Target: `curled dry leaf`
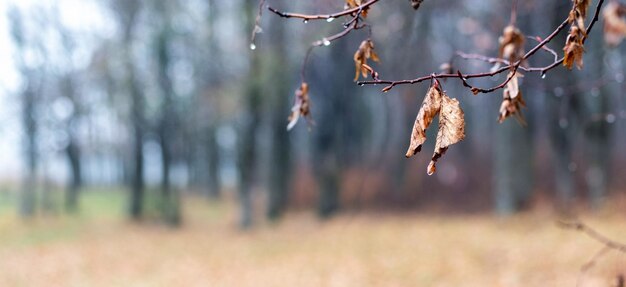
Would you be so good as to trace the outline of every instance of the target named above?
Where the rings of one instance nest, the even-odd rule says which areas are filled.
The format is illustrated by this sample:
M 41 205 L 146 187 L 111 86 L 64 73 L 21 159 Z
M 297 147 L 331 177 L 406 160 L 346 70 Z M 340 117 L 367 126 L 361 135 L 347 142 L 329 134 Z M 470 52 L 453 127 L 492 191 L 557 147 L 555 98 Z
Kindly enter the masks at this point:
M 412 6 L 415 10 L 419 9 L 420 6 L 424 0 L 410 0 Z
M 566 43 L 563 49 L 565 55 L 564 56 L 563 65 L 569 69 L 573 69 L 572 68 L 575 63 L 578 69 L 582 69 L 583 65 L 583 54 L 585 51 L 583 44 L 583 36 L 582 31 L 575 25 L 571 25 L 569 34 L 566 39 Z
M 622 40 L 626 37 L 626 5 L 614 1 L 609 3 L 608 3 L 606 7 L 603 12 L 604 22 L 604 38 L 607 45 L 614 47 L 620 44 Z
M 414 125 L 409 148 L 405 157 L 411 157 L 419 152 L 423 144 L 426 140 L 426 130 L 432 122 L 435 116 L 439 115 L 439 127 L 437 137 L 435 150 L 427 170 L 428 175 L 432 175 L 436 170 L 436 163 L 441 156 L 446 152 L 449 146 L 463 140 L 465 136 L 465 127 L 464 114 L 457 100 L 449 98 L 442 90 L 439 83 L 436 79 L 430 88 L 425 98 L 419 111 Z
M 512 77 L 510 72 L 508 76 L 512 78 L 507 84 L 503 90 L 503 101 L 500 107 L 498 122 L 501 123 L 507 118 L 514 115 L 521 124 L 525 124 L 525 121 L 521 112 L 521 108 L 526 106 L 525 102 L 523 99 L 521 90 L 519 88 L 519 82 L 518 78 L 523 77 L 518 71 Z
M 290 116 L 288 118 L 289 124 L 288 122 L 287 130 L 291 130 L 297 123 L 301 116 L 307 118 L 308 122 L 310 119 L 310 102 L 308 92 L 309 92 L 308 83 L 302 83 L 300 87 L 295 91 L 295 98 L 293 107 L 292 107 Z
M 590 4 L 590 0 L 573 0 L 573 7 L 571 11 L 568 19 L 570 23 L 576 21 L 576 25 L 579 27 L 582 34 L 586 36 L 585 25 L 585 19 L 587 15 L 588 8 Z
M 345 8 L 346 10 L 349 9 L 355 8 L 360 6 L 366 1 L 360 0 L 346 0 Z M 362 9 L 361 14 L 360 12 L 361 17 L 366 18 L 368 14 L 369 8 L 370 7 L 366 7 Z M 356 14 L 352 15 L 355 16 L 356 16 Z
M 458 100 L 450 98 L 444 93 L 441 99 L 441 104 L 439 120 L 439 127 L 435 150 L 427 170 L 428 175 L 433 175 L 436 171 L 436 161 L 444 155 L 448 148 L 450 146 L 461 141 L 465 138 L 465 128 L 464 113 L 459 104 Z
M 515 62 L 522 58 L 525 54 L 524 49 L 524 44 L 525 40 L 524 36 L 518 28 L 512 25 L 510 25 L 504 28 L 503 35 L 499 39 L 500 46 L 499 49 L 499 58 L 508 60 L 511 63 Z
M 441 100 L 443 92 L 440 87 L 439 83 L 436 80 L 432 86 L 431 86 L 424 99 L 414 124 L 409 147 L 405 157 L 409 158 L 421 151 L 422 144 L 426 141 L 426 130 L 430 125 L 435 117 L 439 113 L 441 106 Z
M 367 78 L 368 74 L 373 71 L 367 63 L 368 59 L 370 59 L 376 62 L 380 61 L 378 56 L 374 50 L 374 43 L 369 39 L 363 41 L 354 55 L 354 59 L 356 71 L 354 81 L 358 80 L 360 74 L 363 78 Z

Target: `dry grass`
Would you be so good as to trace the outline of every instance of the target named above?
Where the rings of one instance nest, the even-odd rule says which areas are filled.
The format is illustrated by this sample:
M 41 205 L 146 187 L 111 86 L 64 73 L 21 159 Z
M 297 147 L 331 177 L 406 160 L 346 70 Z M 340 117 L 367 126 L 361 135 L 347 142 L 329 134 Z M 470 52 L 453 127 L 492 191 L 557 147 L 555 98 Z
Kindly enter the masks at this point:
M 558 229 L 554 224 L 555 218 L 548 214 L 527 214 L 504 220 L 487 216 L 457 216 L 451 217 L 413 214 L 391 215 L 345 215 L 329 222 L 319 222 L 310 214 L 291 214 L 279 225 L 264 224 L 249 232 L 240 232 L 234 228 L 234 211 L 228 204 L 210 205 L 201 200 L 187 201 L 187 223 L 180 229 L 174 230 L 153 224 L 138 226 L 126 222 L 114 213 L 107 216 L 84 215 L 78 219 L 67 218 L 39 219 L 23 225 L 7 214 L 0 216 L 0 286 L 575 286 L 580 268 L 601 246 L 578 233 Z M 582 286 L 609 286 L 617 274 L 626 272 L 626 255 L 610 253 L 583 277 Z M 626 240 L 626 222 L 624 216 L 603 214 L 585 218 L 587 222 L 613 238 Z

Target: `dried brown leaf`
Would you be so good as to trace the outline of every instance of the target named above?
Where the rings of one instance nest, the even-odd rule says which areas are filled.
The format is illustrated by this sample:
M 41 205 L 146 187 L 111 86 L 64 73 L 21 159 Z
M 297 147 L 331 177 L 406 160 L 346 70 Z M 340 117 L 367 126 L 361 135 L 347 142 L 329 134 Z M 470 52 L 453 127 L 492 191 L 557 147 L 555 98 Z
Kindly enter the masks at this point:
M 585 20 L 587 16 L 588 9 L 590 5 L 590 0 L 572 0 L 573 4 L 573 8 L 570 12 L 568 19 L 570 23 L 575 22 L 578 27 L 583 35 L 586 35 Z
M 616 2 L 609 2 L 603 12 L 604 22 L 604 37 L 606 44 L 612 47 L 619 45 L 626 36 L 626 5 Z
M 575 63 L 578 69 L 582 69 L 583 65 L 583 55 L 585 51 L 583 43 L 583 36 L 582 31 L 575 25 L 571 25 L 569 34 L 567 37 L 565 46 L 563 49 L 565 55 L 564 56 L 563 65 L 569 69 L 573 69 L 572 68 Z
M 287 130 L 291 130 L 297 123 L 300 117 L 305 117 L 310 123 L 310 101 L 308 93 L 309 93 L 309 89 L 308 84 L 303 82 L 299 88 L 295 91 L 295 95 L 294 104 L 291 110 L 291 114 L 288 118 L 289 124 L 288 122 Z
M 433 175 L 436 171 L 436 163 L 445 153 L 450 146 L 461 141 L 465 138 L 465 126 L 464 113 L 460 106 L 458 100 L 449 98 L 444 92 L 441 99 L 441 104 L 439 122 L 439 127 L 435 150 L 427 170 L 428 175 Z
M 525 102 L 524 102 L 521 90 L 519 88 L 519 82 L 518 78 L 523 77 L 519 72 L 517 72 L 512 76 L 510 72 L 507 77 L 511 77 L 511 80 L 507 84 L 503 90 L 503 102 L 501 106 L 500 111 L 499 122 L 501 123 L 510 116 L 515 115 L 520 119 L 522 118 L 521 113 L 521 108 L 525 107 Z
M 443 93 L 437 81 L 431 86 L 424 99 L 415 121 L 408 150 L 405 157 L 409 158 L 421 151 L 422 144 L 426 141 L 426 130 L 430 125 L 435 117 L 439 112 L 441 108 L 441 100 Z
M 512 25 L 510 25 L 504 28 L 503 35 L 499 39 L 500 46 L 499 49 L 499 58 L 507 60 L 512 63 L 517 61 L 524 56 L 524 46 L 525 40 L 524 36 L 519 29 Z
M 503 90 L 503 101 L 500 107 L 498 122 L 501 123 L 507 118 L 511 116 L 515 116 L 520 123 L 525 124 L 525 121 L 521 113 L 521 109 L 526 106 L 525 102 L 523 99 L 521 90 L 519 88 L 519 83 L 518 78 L 523 76 L 517 71 L 512 77 Z M 509 73 L 508 77 L 511 77 L 511 73 Z
M 353 57 L 355 63 L 355 67 L 356 71 L 354 81 L 358 81 L 360 74 L 363 78 L 367 78 L 369 73 L 373 73 L 373 69 L 367 65 L 368 59 L 370 59 L 376 62 L 380 61 L 378 56 L 374 50 L 374 43 L 369 39 L 363 41 L 360 45 L 358 49 L 355 53 Z
M 346 10 L 349 9 L 355 8 L 360 6 L 365 3 L 364 2 L 363 0 L 346 0 L 345 8 Z M 367 17 L 369 9 L 369 7 L 366 7 L 362 9 L 361 14 L 362 17 L 365 18 Z M 356 17 L 356 13 L 352 15 Z

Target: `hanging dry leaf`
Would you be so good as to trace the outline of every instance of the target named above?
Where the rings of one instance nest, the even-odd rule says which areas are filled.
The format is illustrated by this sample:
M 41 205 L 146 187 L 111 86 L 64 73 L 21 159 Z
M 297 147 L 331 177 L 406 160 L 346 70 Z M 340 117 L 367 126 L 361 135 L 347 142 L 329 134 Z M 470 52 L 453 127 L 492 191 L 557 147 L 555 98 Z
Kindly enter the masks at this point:
M 360 74 L 363 78 L 367 78 L 369 72 L 367 63 L 368 59 L 370 59 L 376 62 L 380 61 L 378 56 L 374 50 L 374 43 L 369 39 L 363 41 L 360 45 L 358 49 L 355 53 L 353 58 L 355 63 L 356 72 L 355 76 L 354 81 L 358 80 Z
M 442 89 L 439 81 L 435 80 L 425 97 L 414 124 L 409 148 L 406 154 L 407 158 L 411 157 L 421 151 L 422 144 L 426 141 L 426 130 L 432 122 L 435 116 L 439 115 L 439 126 L 435 150 L 427 170 L 428 175 L 432 175 L 436 170 L 436 163 L 441 156 L 446 152 L 449 146 L 463 140 L 465 136 L 465 127 L 464 114 L 457 100 L 449 98 Z
M 424 0 L 410 0 L 412 6 L 415 10 L 419 9 L 420 6 Z
M 300 87 L 295 91 L 295 98 L 293 107 L 292 107 L 290 116 L 288 118 L 289 124 L 288 122 L 287 130 L 291 130 L 297 123 L 301 116 L 307 118 L 307 121 L 310 121 L 310 102 L 308 93 L 309 91 L 307 83 L 302 83 Z
M 448 148 L 450 146 L 461 141 L 465 138 L 465 126 L 464 113 L 460 106 L 458 100 L 449 98 L 444 92 L 441 99 L 441 104 L 439 120 L 439 127 L 435 150 L 427 170 L 428 175 L 433 175 L 436 171 L 436 161 L 444 155 Z
M 525 102 L 523 99 L 521 90 L 519 88 L 519 82 L 518 78 L 523 76 L 517 71 L 512 77 L 503 90 L 503 101 L 500 107 L 498 122 L 501 123 L 507 118 L 514 115 L 521 124 L 525 124 L 525 121 L 521 112 L 521 108 L 526 106 Z M 509 73 L 508 77 L 511 77 L 511 73 Z
M 576 11 L 579 13 L 582 18 L 586 18 L 587 16 L 588 7 L 590 6 L 590 0 L 573 0 L 575 7 Z
M 346 0 L 345 8 L 346 10 L 349 9 L 355 8 L 360 6 L 365 2 L 362 0 Z M 366 18 L 368 14 L 369 8 L 370 7 L 366 7 L 364 8 L 363 8 L 360 15 L 362 16 L 360 17 Z M 356 13 L 352 15 L 352 16 L 356 16 Z
M 603 12 L 604 22 L 604 38 L 607 45 L 614 47 L 620 44 L 622 40 L 626 37 L 626 5 L 615 1 L 608 3 L 606 7 Z
M 585 20 L 590 2 L 590 0 L 573 0 L 573 7 L 571 11 L 568 19 L 571 24 L 575 20 L 578 27 L 579 27 L 582 34 L 586 36 Z
M 572 68 L 575 63 L 578 69 L 582 69 L 583 65 L 583 54 L 585 51 L 583 44 L 583 36 L 581 30 L 575 25 L 571 25 L 569 34 L 566 39 L 566 43 L 563 49 L 565 55 L 564 56 L 563 65 L 569 69 L 573 69 Z
M 499 58 L 508 60 L 511 64 L 521 59 L 525 55 L 524 48 L 524 44 L 525 40 L 524 36 L 519 29 L 512 25 L 510 25 L 504 28 L 503 35 L 499 39 L 500 46 L 499 51 Z
M 443 93 L 438 82 L 436 80 L 432 86 L 431 86 L 424 99 L 414 124 L 409 147 L 405 157 L 409 158 L 421 151 L 422 144 L 426 141 L 426 130 L 432 122 L 435 116 L 439 113 L 441 106 L 441 98 Z

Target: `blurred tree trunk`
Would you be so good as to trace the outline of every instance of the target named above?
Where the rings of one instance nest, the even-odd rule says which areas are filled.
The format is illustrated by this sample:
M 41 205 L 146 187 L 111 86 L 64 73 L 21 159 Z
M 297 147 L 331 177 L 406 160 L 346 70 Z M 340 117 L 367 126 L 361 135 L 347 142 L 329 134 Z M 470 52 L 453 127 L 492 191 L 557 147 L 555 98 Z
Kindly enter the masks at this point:
M 343 171 L 349 158 L 353 153 L 346 149 L 346 143 L 354 142 L 346 138 L 352 135 L 346 130 L 350 115 L 346 105 L 352 104 L 354 99 L 345 98 L 350 94 L 354 95 L 354 90 L 347 90 L 354 88 L 352 76 L 354 72 L 353 67 L 349 61 L 345 61 L 346 54 L 351 48 L 349 41 L 342 39 L 332 43 L 332 48 L 328 52 L 330 56 L 329 60 L 317 67 L 315 75 L 316 79 L 312 89 L 313 114 L 316 124 L 313 145 L 313 167 L 319 186 L 318 215 L 324 219 L 332 216 L 340 209 L 340 190 L 342 182 Z M 316 93 L 323 95 L 323 97 L 316 97 Z
M 144 117 L 143 113 L 145 104 L 140 90 L 135 81 L 134 65 L 128 63 L 127 67 L 130 75 L 128 81 L 131 91 L 131 100 L 133 136 L 133 142 L 132 159 L 133 165 L 130 210 L 130 214 L 133 219 L 137 220 L 141 218 L 143 214 L 144 192 L 144 183 L 143 172 L 144 168 L 143 153 L 144 127 Z
M 210 198 L 216 199 L 221 196 L 220 165 L 220 152 L 217 137 L 219 118 L 219 111 L 217 93 L 212 93 L 209 102 L 210 107 L 209 122 L 206 132 L 207 136 L 206 148 L 207 152 L 208 174 L 208 193 Z M 221 56 L 217 43 L 217 36 L 218 30 L 216 24 L 218 15 L 220 15 L 219 7 L 216 0 L 209 0 L 209 4 L 208 23 L 210 31 L 208 46 L 208 53 L 210 57 L 209 61 L 211 61 L 206 76 L 209 80 L 209 90 L 213 84 L 217 84 L 219 73 L 215 72 L 219 70 L 219 63 Z
M 66 190 L 65 201 L 65 211 L 72 213 L 77 211 L 79 194 L 82 183 L 81 160 L 81 153 L 75 129 L 75 124 L 78 119 L 78 110 L 79 108 L 76 99 L 75 88 L 72 77 L 69 74 L 64 80 L 63 85 L 64 95 L 73 103 L 74 110 L 67 123 L 65 129 L 68 135 L 69 142 L 65 150 L 71 178 Z
M 548 100 L 550 112 L 550 132 L 554 158 L 556 187 L 557 206 L 561 211 L 566 212 L 570 209 L 572 203 L 576 192 L 574 181 L 574 177 L 572 157 L 575 136 L 578 130 L 579 96 L 577 90 L 572 93 L 563 94 L 562 89 L 556 91 L 561 94 L 548 93 Z M 574 86 L 577 81 L 573 75 L 566 77 L 566 86 Z
M 557 205 L 562 212 L 568 212 L 570 208 L 576 193 L 574 181 L 574 174 L 572 168 L 572 156 L 575 137 L 578 130 L 579 96 L 578 91 L 573 91 L 569 93 L 565 93 L 562 87 L 574 87 L 577 82 L 576 75 L 564 69 L 555 69 L 549 73 L 548 77 L 555 78 L 562 78 L 566 81 L 554 84 L 552 81 L 546 81 L 547 97 L 549 116 L 549 132 L 551 136 L 552 149 L 554 158 L 555 178 Z M 563 2 L 561 3 L 545 3 L 548 5 L 544 11 L 549 14 L 550 20 L 549 26 L 555 27 L 566 17 L 571 4 Z M 555 41 L 561 43 L 565 41 L 565 35 L 559 35 Z
M 533 162 L 532 139 L 531 130 L 512 119 L 508 119 L 501 125 L 497 128 L 496 133 L 494 164 L 494 186 L 496 210 L 497 214 L 506 215 L 511 214 L 518 211 L 526 206 L 532 191 L 533 183 Z
M 12 6 L 9 11 L 8 15 L 12 38 L 18 49 L 18 54 L 17 64 L 21 74 L 26 84 L 24 91 L 20 94 L 21 106 L 22 124 L 24 131 L 23 146 L 25 173 L 23 177 L 20 198 L 19 212 L 20 216 L 25 218 L 34 216 L 36 203 L 37 169 L 39 160 L 37 143 L 38 139 L 38 127 L 36 111 L 36 105 L 38 101 L 38 95 L 41 89 L 41 76 L 33 69 L 26 65 L 24 52 L 28 47 L 25 37 L 25 33 L 23 23 L 23 16 L 17 7 Z
M 130 205 L 129 212 L 132 219 L 137 220 L 141 219 L 143 215 L 144 193 L 144 181 L 143 174 L 144 168 L 143 147 L 145 123 L 144 115 L 145 103 L 143 95 L 138 83 L 136 68 L 134 62 L 132 49 L 136 19 L 141 4 L 139 0 L 118 0 L 113 2 L 114 10 L 117 14 L 118 20 L 123 30 L 123 62 L 127 73 L 124 86 L 131 98 L 131 113 L 130 118 L 133 131 L 132 137 L 133 139 L 131 157 L 132 167 Z
M 324 93 L 327 97 L 323 100 L 315 101 L 318 111 L 315 115 L 316 124 L 316 133 L 313 148 L 313 164 L 315 173 L 319 186 L 318 215 L 323 218 L 329 217 L 335 214 L 339 208 L 339 195 L 341 172 L 339 165 L 338 151 L 339 147 L 338 142 L 338 126 L 340 122 L 337 118 L 335 102 L 340 95 L 336 92 L 331 93 Z M 327 83 L 325 83 L 336 87 L 337 83 Z M 334 71 L 332 74 L 338 73 Z
M 513 118 L 509 118 L 502 124 L 497 127 L 495 135 L 494 150 L 495 151 L 494 160 L 493 185 L 495 197 L 495 209 L 498 214 L 503 215 L 508 215 L 518 211 L 523 208 L 527 207 L 533 190 L 533 132 L 533 123 L 530 121 L 525 125 L 518 122 Z M 529 17 L 525 17 L 519 21 L 523 26 L 519 29 L 529 31 Z M 524 109 L 523 112 L 528 119 L 532 118 L 529 109 Z
M 174 226 L 180 224 L 180 211 L 177 191 L 171 187 L 170 173 L 173 156 L 173 141 L 177 136 L 174 132 L 177 128 L 177 120 L 173 97 L 174 93 L 172 81 L 168 72 L 170 69 L 170 55 L 168 49 L 168 43 L 171 41 L 169 24 L 165 24 L 157 39 L 157 46 L 158 72 L 160 89 L 163 97 L 158 132 L 161 148 L 162 170 L 162 180 L 161 185 L 163 218 L 169 224 Z M 160 7 L 162 10 L 160 15 L 165 21 L 169 21 L 171 15 L 167 13 L 167 7 Z
M 65 150 L 67 158 L 71 173 L 71 179 L 66 192 L 65 204 L 65 208 L 67 212 L 73 212 L 77 211 L 78 207 L 78 202 L 79 194 L 82 183 L 81 163 L 80 158 L 80 149 L 75 135 L 70 135 L 69 143 Z
M 208 160 L 207 158 L 208 166 L 208 193 L 210 198 L 216 199 L 221 197 L 221 182 L 219 173 L 220 171 L 220 167 L 219 146 L 217 140 L 217 130 L 216 123 L 212 123 L 206 135 L 208 136 L 206 145 Z
M 588 164 L 585 174 L 585 179 L 587 187 L 589 202 L 593 208 L 600 208 L 608 192 L 609 180 L 608 174 L 610 161 L 611 149 L 609 142 L 611 134 L 611 125 L 609 122 L 610 90 L 605 86 L 598 87 L 590 84 L 591 88 L 591 94 L 584 97 L 584 104 L 586 111 L 586 123 L 584 130 L 586 145 L 585 154 Z M 586 68 L 595 71 L 590 74 L 599 79 L 605 76 L 605 65 L 604 60 L 606 54 L 602 42 L 598 40 L 594 41 L 589 41 L 589 49 L 596 60 L 596 62 L 589 63 Z
M 36 203 L 37 169 L 38 165 L 37 138 L 38 130 L 35 112 L 36 96 L 35 80 L 32 76 L 27 75 L 28 86 L 22 95 L 22 119 L 25 132 L 25 136 L 24 141 L 26 173 L 23 180 L 23 184 L 20 202 L 20 207 L 19 212 L 22 217 L 30 217 L 34 215 Z
M 288 132 L 286 129 L 286 115 L 288 114 L 290 97 L 289 85 L 285 84 L 290 82 L 289 72 L 290 70 L 290 64 L 284 60 L 288 53 L 286 49 L 288 43 L 285 42 L 285 25 L 280 18 L 272 18 L 273 22 L 268 27 L 272 45 L 272 62 L 271 77 L 271 90 L 272 98 L 270 111 L 272 140 L 271 151 L 269 190 L 267 213 L 267 217 L 271 220 L 275 220 L 282 216 L 286 208 L 288 197 L 288 191 L 292 177 L 291 156 L 291 146 Z
M 245 112 L 239 139 L 239 152 L 238 167 L 240 175 L 239 192 L 240 210 L 241 214 L 240 221 L 240 227 L 245 229 L 252 226 L 252 221 L 253 211 L 251 190 L 252 191 L 256 163 L 257 159 L 256 150 L 257 137 L 256 135 L 260 118 L 260 111 L 261 99 L 259 84 L 253 83 L 259 80 L 255 78 L 259 71 L 259 58 L 256 53 L 253 53 L 250 68 L 251 79 L 249 77 L 250 82 L 246 92 L 245 101 Z
M 244 98 L 244 111 L 240 133 L 238 140 L 238 152 L 239 188 L 240 216 L 240 227 L 243 229 L 251 228 L 253 221 L 253 214 L 252 191 L 257 159 L 256 149 L 257 139 L 257 132 L 260 122 L 261 90 L 260 75 L 262 74 L 260 52 L 258 51 L 251 51 L 249 69 Z M 246 27 L 252 27 L 256 16 L 256 8 L 258 4 L 256 0 L 248 0 L 244 2 L 244 10 L 248 20 Z

